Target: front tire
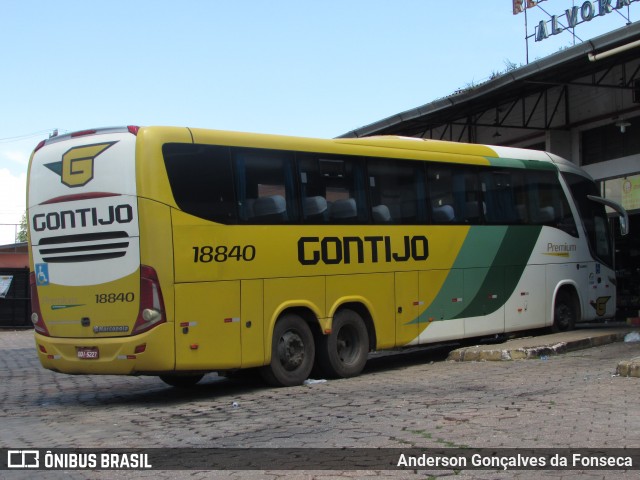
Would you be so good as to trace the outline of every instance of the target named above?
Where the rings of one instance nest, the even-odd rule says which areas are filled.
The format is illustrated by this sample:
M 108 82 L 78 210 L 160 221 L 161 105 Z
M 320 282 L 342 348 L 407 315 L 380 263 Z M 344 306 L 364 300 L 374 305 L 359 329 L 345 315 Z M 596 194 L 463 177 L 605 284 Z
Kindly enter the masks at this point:
M 261 368 L 260 372 L 264 380 L 272 386 L 282 387 L 300 385 L 307 379 L 312 369 L 315 358 L 315 346 L 313 334 L 305 320 L 297 315 L 287 314 L 277 321 L 273 334 L 270 364 Z
M 573 296 L 566 291 L 559 291 L 556 297 L 554 308 L 554 319 L 552 327 L 552 332 L 561 332 L 573 330 L 578 319 L 578 312 L 576 303 Z
M 318 363 L 321 370 L 328 376 L 334 378 L 345 378 L 359 375 L 366 364 L 369 348 L 369 340 L 367 328 L 359 314 L 349 309 L 342 309 L 334 317 L 331 334 L 324 336 L 321 340 L 318 355 Z

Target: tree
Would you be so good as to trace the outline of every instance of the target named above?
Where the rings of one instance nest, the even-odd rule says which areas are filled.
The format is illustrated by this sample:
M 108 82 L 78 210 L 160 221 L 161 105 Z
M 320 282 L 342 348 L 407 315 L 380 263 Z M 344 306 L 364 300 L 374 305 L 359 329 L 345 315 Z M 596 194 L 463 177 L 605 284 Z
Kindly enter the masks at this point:
M 27 215 L 26 210 L 23 215 L 19 225 L 19 229 L 17 235 L 16 242 L 20 243 L 21 242 L 27 242 L 28 238 L 27 233 Z

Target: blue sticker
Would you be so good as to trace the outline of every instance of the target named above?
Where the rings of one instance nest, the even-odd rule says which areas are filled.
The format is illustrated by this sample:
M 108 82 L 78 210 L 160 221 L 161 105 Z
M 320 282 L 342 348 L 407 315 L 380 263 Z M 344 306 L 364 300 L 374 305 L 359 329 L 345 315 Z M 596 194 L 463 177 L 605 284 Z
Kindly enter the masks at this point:
M 47 286 L 49 283 L 49 279 L 48 264 L 44 263 L 35 265 L 36 271 L 36 282 L 37 286 Z

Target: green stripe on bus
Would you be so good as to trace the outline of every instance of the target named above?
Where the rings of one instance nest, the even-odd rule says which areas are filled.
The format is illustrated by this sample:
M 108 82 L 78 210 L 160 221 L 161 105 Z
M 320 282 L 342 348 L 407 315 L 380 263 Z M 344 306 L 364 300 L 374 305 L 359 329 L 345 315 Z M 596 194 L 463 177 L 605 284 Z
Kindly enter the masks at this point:
M 463 311 L 465 307 L 462 295 L 463 289 L 464 270 L 476 266 L 493 264 L 498 251 L 508 227 L 499 227 L 471 227 L 456 259 L 439 292 L 430 305 L 415 319 L 408 323 L 426 323 L 436 320 L 445 320 L 455 318 Z
M 490 314 L 501 308 L 513 292 L 521 276 L 542 229 L 542 226 L 512 226 L 510 227 L 472 227 L 439 293 L 430 305 L 416 318 L 409 323 L 428 323 L 433 321 L 480 316 Z
M 483 283 L 477 286 L 467 281 L 467 273 L 473 271 L 465 271 L 465 297 L 469 297 L 471 288 L 475 289 L 475 295 L 466 302 L 466 308 L 455 318 L 465 318 L 486 315 L 493 313 L 503 306 L 515 289 L 523 273 L 541 231 L 542 226 L 511 226 L 504 236 L 496 256 L 490 268 L 486 270 L 486 276 L 477 279 Z

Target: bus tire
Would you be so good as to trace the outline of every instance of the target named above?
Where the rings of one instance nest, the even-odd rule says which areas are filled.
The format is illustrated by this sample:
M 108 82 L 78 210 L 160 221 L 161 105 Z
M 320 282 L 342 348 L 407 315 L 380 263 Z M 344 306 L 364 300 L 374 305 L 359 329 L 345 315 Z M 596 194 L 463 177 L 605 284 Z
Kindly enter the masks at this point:
M 308 378 L 314 364 L 315 356 L 315 347 L 314 338 L 309 326 L 303 318 L 294 314 L 286 314 L 277 321 L 273 333 L 271 356 L 270 364 L 260 369 L 261 376 L 271 386 L 282 387 L 300 385 Z
M 195 386 L 199 381 L 203 378 L 204 374 L 193 374 L 191 375 L 160 375 L 160 379 L 165 383 L 171 386 L 179 388 L 187 388 Z
M 369 348 L 369 338 L 367 329 L 364 322 L 358 313 L 349 309 L 341 309 L 334 317 L 331 334 L 324 336 L 320 342 L 318 354 L 318 364 L 323 373 L 329 377 L 336 378 L 345 378 L 359 375 L 366 364 Z
M 554 318 L 552 328 L 552 332 L 561 332 L 573 330 L 578 318 L 578 312 L 576 303 L 573 296 L 567 290 L 560 290 L 556 296 L 554 307 Z

